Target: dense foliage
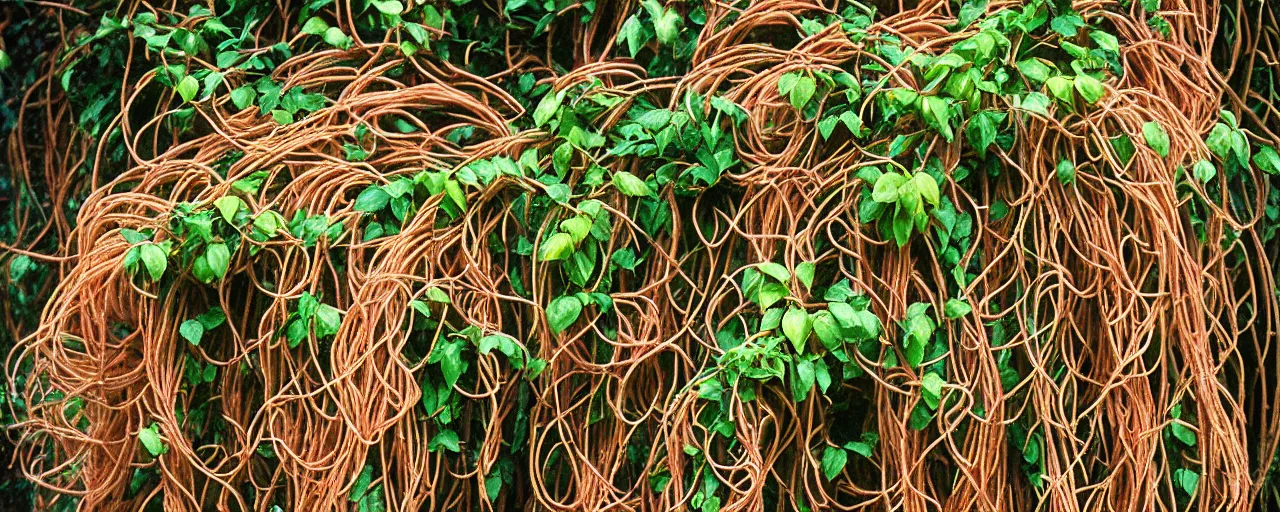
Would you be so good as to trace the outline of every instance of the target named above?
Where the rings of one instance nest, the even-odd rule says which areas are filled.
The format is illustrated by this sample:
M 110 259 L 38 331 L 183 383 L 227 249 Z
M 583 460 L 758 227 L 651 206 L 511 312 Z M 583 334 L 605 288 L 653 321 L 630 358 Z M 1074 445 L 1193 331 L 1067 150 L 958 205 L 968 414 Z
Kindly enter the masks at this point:
M 15 469 L 3 484 L 9 507 L 48 510 L 700 510 L 1248 510 L 1280 502 L 1272 474 L 1280 429 L 1278 379 L 1280 175 L 1277 7 L 1255 0 L 1222 4 L 1175 0 L 739 1 L 224 0 L 169 3 L 19 0 L 0 8 L 0 128 L 7 137 L 0 187 L 0 275 L 8 375 L 0 418 L 9 428 Z

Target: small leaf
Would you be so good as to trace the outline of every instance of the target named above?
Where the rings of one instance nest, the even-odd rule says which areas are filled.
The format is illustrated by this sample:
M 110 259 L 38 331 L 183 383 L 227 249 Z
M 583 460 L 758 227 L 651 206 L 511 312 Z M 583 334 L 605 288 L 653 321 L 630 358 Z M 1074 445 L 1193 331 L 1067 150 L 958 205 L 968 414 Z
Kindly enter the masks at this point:
M 1194 177 L 1202 183 L 1207 183 L 1215 177 L 1217 172 L 1216 166 L 1208 160 L 1204 160 L 1202 159 L 1194 165 L 1193 170 Z
M 645 181 L 626 171 L 618 171 L 613 174 L 613 183 L 624 195 L 635 197 L 641 197 L 648 196 L 652 193 Z
M 1174 421 L 1171 425 L 1171 432 L 1173 436 L 1188 446 L 1196 446 L 1197 442 L 1197 436 L 1194 430 L 1189 428 L 1179 421 Z
M 1044 83 L 1046 87 L 1054 97 L 1068 105 L 1074 103 L 1073 81 L 1067 77 L 1061 76 L 1053 76 Z
M 583 308 L 582 302 L 577 298 L 573 296 L 561 296 L 551 301 L 548 305 L 546 311 L 548 323 L 553 333 L 558 334 L 564 331 L 578 319 Z
M 326 304 L 321 304 L 316 310 L 314 314 L 314 328 L 317 338 L 322 338 L 334 335 L 338 332 L 341 322 L 341 311 L 334 307 Z
M 1045 82 L 1050 78 L 1052 71 L 1050 67 L 1034 57 L 1016 63 L 1016 66 L 1021 74 L 1034 82 L 1041 83 Z
M 1174 478 L 1176 483 L 1189 495 L 1194 495 L 1197 489 L 1200 476 L 1197 472 L 1184 468 L 1180 468 L 1174 472 Z
M 190 344 L 198 346 L 205 331 L 203 324 L 199 321 L 195 319 L 190 319 L 183 322 L 180 326 L 179 331 L 182 337 L 186 339 Z
M 1149 121 L 1143 124 L 1142 129 L 1144 139 L 1147 145 L 1163 158 L 1168 156 L 1170 143 L 1168 135 L 1161 125 L 1156 121 Z
M 763 262 L 757 265 L 757 267 L 761 272 L 772 277 L 782 283 L 787 283 L 791 277 L 791 272 L 784 266 L 780 264 L 772 262 Z
M 533 120 L 536 127 L 540 127 L 549 121 L 559 108 L 564 97 L 564 91 L 554 93 L 549 93 L 544 96 L 536 107 L 533 113 Z
M 355 202 L 353 207 L 356 211 L 369 213 L 370 212 L 376 212 L 384 208 L 389 202 L 391 197 L 381 186 L 371 185 L 359 194 Z
M 351 46 L 352 42 L 351 38 L 344 33 L 337 27 L 328 27 L 324 33 L 323 38 L 326 43 L 340 49 L 347 49 Z
M 794 88 L 796 83 L 800 76 L 798 73 L 787 73 L 778 78 L 777 84 L 777 89 L 780 96 L 789 97 L 791 92 Z
M 205 257 L 210 269 L 216 278 L 220 279 L 226 276 L 229 267 L 230 251 L 224 243 L 209 244 L 205 252 Z
M 953 298 L 947 301 L 944 306 L 944 312 L 948 319 L 956 319 L 967 315 L 972 311 L 972 307 L 965 301 Z
M 301 29 L 301 33 L 309 35 L 322 35 L 329 27 L 328 23 L 323 19 L 317 16 L 312 16 L 306 21 Z
M 186 75 L 175 87 L 176 92 L 182 97 L 184 102 L 189 102 L 193 100 L 198 92 L 199 88 L 199 83 L 194 76 Z
M 1072 161 L 1064 158 L 1058 164 L 1056 170 L 1056 175 L 1059 182 L 1064 185 L 1070 185 L 1075 181 L 1076 175 L 1076 167 Z
M 824 475 L 828 482 L 832 480 L 843 471 L 847 463 L 847 453 L 844 449 L 837 447 L 827 446 L 824 451 L 821 463 L 821 467 Z
M 561 260 L 565 258 L 572 252 L 574 245 L 573 240 L 571 235 L 566 233 L 556 233 L 547 239 L 541 246 L 539 250 L 538 261 L 550 261 Z
M 1269 174 L 1275 175 L 1280 173 L 1280 157 L 1275 149 L 1270 146 L 1261 146 L 1258 151 L 1253 157 L 1253 162 L 1262 170 Z
M 831 116 L 822 119 L 817 125 L 822 138 L 825 140 L 829 139 L 835 128 L 838 124 L 840 120 L 837 116 Z
M 789 289 L 784 285 L 780 283 L 765 283 L 760 289 L 757 299 L 762 309 L 767 309 L 775 303 L 790 294 Z
M 438 287 L 433 286 L 428 288 L 426 294 L 428 299 L 434 302 L 445 303 L 451 303 L 451 300 L 448 294 Z
M 802 111 L 804 107 L 814 95 L 816 88 L 816 83 L 813 77 L 807 75 L 798 77 L 793 88 L 790 90 L 790 102 L 794 108 Z
M 234 224 L 235 217 L 241 208 L 242 202 L 237 196 L 224 196 L 214 201 L 214 204 L 220 213 L 223 219 L 229 224 Z
M 929 372 L 924 375 L 922 379 L 922 389 L 925 394 L 934 398 L 940 397 L 943 385 L 945 384 L 945 380 L 935 372 Z
M 402 3 L 398 0 L 371 0 L 370 3 L 381 13 L 390 16 L 397 16 L 403 13 L 404 7 Z
M 922 198 L 926 200 L 931 205 L 938 206 L 940 199 L 940 195 L 939 184 L 932 175 L 924 172 L 918 172 L 912 179 L 912 183 L 914 183 Z
M 875 182 L 872 197 L 873 200 L 880 203 L 896 203 L 899 196 L 898 189 L 908 181 L 905 176 L 894 172 L 882 174 Z
M 151 426 L 139 430 L 138 436 L 139 440 L 144 447 L 153 457 L 157 457 L 167 452 L 168 448 L 159 435 L 157 430 L 158 426 L 154 422 Z
M 139 246 L 139 255 L 152 281 L 158 281 L 163 275 L 167 267 L 167 256 L 164 250 L 158 245 L 153 243 L 150 243 Z
M 1090 104 L 1094 104 L 1102 98 L 1105 93 L 1105 89 L 1101 82 L 1094 78 L 1086 74 L 1076 75 L 1075 84 L 1076 89 L 1085 100 Z
M 242 110 L 252 105 L 257 96 L 257 94 L 253 87 L 247 85 L 235 89 L 229 94 L 233 104 L 238 108 Z
M 795 276 L 805 288 L 806 290 L 812 287 L 816 268 L 815 264 L 812 262 L 804 262 L 797 265 L 795 269 Z
M 784 315 L 782 319 L 781 326 L 783 333 L 791 342 L 797 354 L 803 354 L 806 343 L 812 329 L 812 318 L 804 309 L 796 308 L 790 308 Z
M 428 450 L 433 452 L 437 451 L 442 447 L 447 450 L 456 453 L 460 452 L 460 441 L 455 431 L 448 429 L 443 429 L 429 441 Z
M 683 19 L 680 14 L 670 9 L 666 9 L 662 15 L 654 21 L 655 32 L 660 43 L 664 45 L 672 45 L 677 42 L 677 38 L 680 29 L 683 23 Z
M 366 464 L 361 472 L 357 477 L 350 490 L 348 496 L 350 502 L 358 502 L 365 496 L 372 479 L 374 467 L 371 465 Z
M 569 234 L 574 244 L 577 244 L 586 239 L 593 225 L 592 221 L 587 217 L 583 215 L 579 215 L 565 220 L 560 223 L 560 229 Z

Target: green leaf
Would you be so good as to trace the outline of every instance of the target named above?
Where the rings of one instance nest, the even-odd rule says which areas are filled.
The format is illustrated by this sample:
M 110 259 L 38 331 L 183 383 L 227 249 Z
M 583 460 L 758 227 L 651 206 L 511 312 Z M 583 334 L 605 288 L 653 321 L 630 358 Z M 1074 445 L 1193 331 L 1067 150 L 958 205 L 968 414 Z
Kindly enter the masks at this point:
M 772 262 L 763 262 L 758 264 L 757 263 L 757 268 L 763 273 L 772 277 L 778 281 L 786 284 L 791 278 L 791 272 L 784 266 L 780 264 Z
M 800 76 L 800 73 L 787 73 L 778 78 L 777 84 L 777 89 L 780 96 L 789 97 L 791 92 L 794 88 Z
M 592 221 L 586 216 L 580 215 L 563 220 L 560 224 L 560 229 L 569 234 L 573 243 L 577 244 L 583 241 L 588 235 L 592 227 Z
M 677 42 L 679 31 L 683 23 L 683 19 L 680 14 L 670 9 L 666 9 L 654 22 L 655 31 L 658 39 L 661 44 L 670 46 Z
M 1269 146 L 1260 146 L 1259 150 L 1253 157 L 1253 162 L 1262 170 L 1269 174 L 1275 175 L 1280 173 L 1280 157 L 1275 149 Z
M 197 317 L 196 319 L 206 331 L 214 329 L 224 323 L 226 319 L 225 312 L 219 307 L 215 306 Z
M 843 471 L 847 463 L 847 453 L 844 449 L 837 447 L 827 446 L 824 451 L 821 463 L 822 472 L 828 481 L 832 480 Z
M 934 398 L 933 404 L 930 408 L 936 408 L 937 400 L 941 395 L 942 388 L 945 384 L 945 380 L 935 372 L 929 372 L 924 375 L 922 379 L 922 390 L 926 396 Z
M 795 267 L 795 276 L 805 288 L 806 290 L 811 288 L 813 283 L 816 267 L 813 262 L 802 262 Z
M 341 323 L 341 311 L 334 307 L 326 304 L 322 304 L 315 310 L 314 317 L 315 321 L 313 325 L 317 338 L 322 338 L 334 335 L 337 333 Z
M 379 211 L 385 207 L 389 202 L 391 197 L 381 186 L 371 185 L 359 194 L 353 206 L 356 211 L 369 213 Z
M 921 197 L 927 201 L 930 205 L 938 206 L 940 199 L 940 195 L 939 184 L 932 175 L 924 172 L 918 172 L 912 179 L 912 181 L 919 192 Z
M 1049 115 L 1048 110 L 1051 100 L 1043 94 L 1038 92 L 1032 92 L 1027 94 L 1025 98 L 1023 98 L 1018 106 L 1024 110 L 1048 117 Z M 1076 83 L 1078 87 L 1079 82 Z
M 246 85 L 235 89 L 229 94 L 233 104 L 238 108 L 242 110 L 252 105 L 257 96 L 257 92 L 250 86 Z
M 152 281 L 158 281 L 163 275 L 167 267 L 167 256 L 164 250 L 159 245 L 152 243 L 149 243 L 139 246 L 139 255 Z
M 182 97 L 184 102 L 189 102 L 193 100 L 198 92 L 199 88 L 199 81 L 193 76 L 187 74 L 175 87 L 176 92 Z
M 953 140 L 954 136 L 950 122 L 950 109 L 948 103 L 944 98 L 937 96 L 921 96 L 920 113 L 923 119 L 932 126 L 949 142 Z
M 296 348 L 302 341 L 306 339 L 310 330 L 310 325 L 311 321 L 308 319 L 297 318 L 289 323 L 286 329 L 286 337 L 290 348 Z
M 983 111 L 972 116 L 966 128 L 966 133 L 970 146 L 977 152 L 980 157 L 985 155 L 988 149 L 995 139 L 997 134 L 997 124 L 1003 120 L 1003 114 L 992 111 Z
M 766 283 L 761 287 L 757 297 L 760 305 L 762 309 L 767 309 L 775 303 L 783 298 L 789 296 L 790 292 L 786 285 L 779 283 Z
M 791 105 L 798 110 L 803 110 L 803 108 L 814 95 L 816 88 L 816 83 L 813 77 L 804 75 L 797 78 L 789 96 Z
M 965 301 L 953 298 L 947 301 L 944 306 L 944 312 L 947 318 L 952 319 L 960 318 L 967 315 L 972 311 L 972 307 Z
M 183 322 L 180 326 L 179 331 L 182 337 L 192 344 L 198 346 L 205 331 L 203 324 L 199 321 L 195 319 L 190 319 Z
M 443 429 L 429 441 L 428 450 L 433 452 L 438 451 L 441 447 L 451 452 L 460 453 L 460 442 L 457 434 L 453 430 L 447 429 Z
M 1072 161 L 1064 158 L 1058 164 L 1056 170 L 1056 175 L 1059 182 L 1063 185 L 1070 185 L 1075 181 L 1076 173 L 1076 167 Z
M 349 48 L 354 41 L 344 33 L 337 27 L 329 27 L 324 31 L 323 39 L 327 44 L 344 50 Z
M 867 432 L 862 434 L 861 441 L 853 441 L 849 442 L 844 445 L 844 449 L 857 453 L 862 456 L 867 458 L 871 458 L 874 452 L 874 448 L 878 441 L 878 435 L 872 432 Z
M 328 23 L 323 19 L 317 16 L 312 16 L 306 21 L 301 29 L 301 33 L 309 35 L 319 35 L 324 34 L 329 27 Z
M 1163 158 L 1168 156 L 1170 143 L 1168 135 L 1158 121 L 1149 121 L 1143 124 L 1142 129 L 1144 139 L 1147 145 Z
M 1075 81 L 1075 88 L 1086 101 L 1090 104 L 1094 104 L 1104 96 L 1106 90 L 1100 81 L 1086 74 L 1081 74 L 1076 76 Z
M 649 196 L 651 192 L 645 181 L 626 171 L 618 171 L 613 174 L 612 180 L 614 185 L 619 191 L 628 196 L 637 197 Z
M 843 342 L 843 335 L 839 321 L 835 317 L 830 311 L 820 311 L 812 315 L 813 321 L 813 331 L 825 347 L 829 350 L 836 350 Z
M 899 196 L 898 189 L 907 182 L 907 178 L 903 175 L 895 172 L 890 172 L 882 175 L 876 180 L 872 194 L 872 199 L 877 202 L 882 203 L 893 203 L 897 202 Z
M 825 140 L 829 139 L 840 120 L 839 117 L 831 116 L 822 119 L 817 125 L 822 138 Z
M 1101 49 L 1117 53 L 1119 52 L 1119 43 L 1116 36 L 1095 28 L 1089 34 L 1091 38 Z
M 154 423 L 148 427 L 139 430 L 138 436 L 139 440 L 144 447 L 153 457 L 157 457 L 167 452 L 169 447 L 162 441 L 158 433 L 158 425 Z
M 366 494 L 373 477 L 373 466 L 366 464 L 361 472 L 357 477 L 350 490 L 348 496 L 350 502 L 359 502 Z
M 1198 473 L 1190 469 L 1180 468 L 1174 472 L 1174 481 L 1189 495 L 1194 495 L 1197 489 L 1200 476 Z
M 1068 105 L 1074 103 L 1073 81 L 1067 77 L 1061 76 L 1053 76 L 1044 83 L 1046 87 L 1054 97 Z
M 1216 166 L 1208 160 L 1204 160 L 1202 159 L 1193 166 L 1193 173 L 1196 179 L 1203 183 L 1207 183 L 1215 177 L 1217 172 Z
M 1035 57 L 1017 62 L 1016 66 L 1022 75 L 1034 82 L 1039 83 L 1045 82 L 1051 77 L 1052 69 Z
M 547 239 L 541 246 L 539 250 L 538 261 L 550 261 L 561 260 L 565 258 L 572 252 L 574 245 L 573 239 L 571 235 L 566 233 L 556 233 Z
M 398 0 L 370 0 L 370 3 L 382 14 L 390 16 L 398 16 L 404 12 L 404 5 Z
M 814 365 L 812 361 L 806 359 L 796 360 L 794 377 L 792 381 L 792 388 L 793 398 L 795 402 L 802 402 L 806 399 L 814 384 L 816 375 Z
M 580 315 L 583 308 L 582 302 L 577 298 L 573 296 L 561 296 L 551 301 L 548 305 L 546 311 L 548 323 L 553 333 L 558 334 L 564 331 L 577 320 Z
M 214 201 L 214 205 L 218 210 L 224 220 L 229 224 L 234 224 L 234 220 L 242 205 L 242 201 L 237 196 L 224 196 Z
M 806 343 L 812 329 L 812 317 L 803 309 L 793 307 L 788 309 L 782 318 L 781 327 L 784 334 L 792 344 L 797 354 L 803 354 Z
M 559 108 L 563 100 L 565 93 L 564 91 L 553 93 L 549 93 L 543 96 L 533 113 L 533 119 L 535 127 L 540 127 L 545 124 L 552 118 Z
M 451 300 L 448 294 L 438 287 L 432 286 L 426 290 L 426 295 L 429 300 L 440 303 L 451 303 Z
M 214 243 L 209 244 L 205 252 L 205 257 L 210 269 L 215 277 L 220 279 L 225 277 L 229 267 L 230 251 L 224 243 Z
M 1197 436 L 1194 430 L 1189 428 L 1179 421 L 1174 421 L 1170 426 L 1172 435 L 1183 443 L 1189 446 L 1195 446 L 1197 443 Z
M 1216 123 L 1207 136 L 1205 142 L 1208 148 L 1221 159 L 1226 160 L 1230 153 L 1232 144 L 1231 140 L 1233 131 L 1226 124 L 1220 123 Z

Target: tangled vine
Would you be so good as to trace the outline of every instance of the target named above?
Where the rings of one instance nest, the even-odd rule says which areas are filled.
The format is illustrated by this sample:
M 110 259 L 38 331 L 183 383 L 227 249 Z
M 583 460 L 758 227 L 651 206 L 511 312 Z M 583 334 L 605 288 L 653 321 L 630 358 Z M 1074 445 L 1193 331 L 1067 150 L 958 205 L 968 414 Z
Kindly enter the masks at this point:
M 6 177 L 0 183 L 8 356 L 7 423 L 32 507 L 42 510 L 1253 510 L 1280 503 L 1271 469 L 1280 438 L 1277 292 L 1280 28 L 1274 3 L 1181 0 L 611 1 L 362 0 L 150 2 L 24 0 L 2 8 Z

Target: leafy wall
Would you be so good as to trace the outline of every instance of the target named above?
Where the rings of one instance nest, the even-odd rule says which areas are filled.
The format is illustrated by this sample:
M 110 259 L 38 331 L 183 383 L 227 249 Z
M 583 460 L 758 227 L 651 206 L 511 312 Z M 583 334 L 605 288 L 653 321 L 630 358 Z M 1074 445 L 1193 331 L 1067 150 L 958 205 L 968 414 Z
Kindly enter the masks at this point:
M 1276 7 L 1271 2 L 1127 1 L 598 1 L 366 0 L 135 2 L 21 0 L 1 6 L 0 111 L 7 152 L 0 178 L 0 273 L 8 363 L 4 413 L 13 461 L 2 498 L 14 509 L 69 510 L 1034 510 L 1250 510 L 1275 505 L 1277 289 L 1274 276 L 1280 214 Z

